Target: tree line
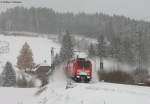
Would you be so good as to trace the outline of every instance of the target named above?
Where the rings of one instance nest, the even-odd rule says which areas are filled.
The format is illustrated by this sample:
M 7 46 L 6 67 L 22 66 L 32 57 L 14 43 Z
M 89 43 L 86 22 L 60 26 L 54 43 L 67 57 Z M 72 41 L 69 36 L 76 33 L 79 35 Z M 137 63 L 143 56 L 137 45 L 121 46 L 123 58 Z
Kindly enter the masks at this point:
M 148 36 L 144 36 L 144 33 L 140 33 L 139 31 L 135 37 L 123 36 L 116 36 L 112 37 L 108 42 L 108 38 L 104 36 L 106 35 L 100 35 L 98 39 L 97 40 L 98 43 L 96 44 L 91 44 L 88 49 L 89 57 L 94 57 L 98 56 L 102 62 L 103 58 L 111 58 L 115 60 L 117 62 L 125 63 L 126 64 L 133 65 L 140 69 L 149 67 L 148 64 L 150 61 L 150 50 L 149 46 L 150 42 L 149 43 L 149 38 Z M 143 66 L 142 67 L 140 66 L 139 65 L 139 64 Z
M 77 14 L 69 13 L 60 13 L 56 12 L 52 9 L 44 8 L 33 8 L 33 7 L 28 9 L 23 7 L 14 7 L 16 8 L 12 8 L 5 11 L 0 14 L 0 30 L 3 31 L 22 31 L 35 32 L 42 33 L 55 34 L 61 32 L 65 30 L 69 30 L 72 34 L 82 34 L 86 36 L 97 38 L 100 34 L 104 34 L 108 37 L 110 38 L 114 36 L 115 35 L 120 35 L 120 33 L 123 35 L 135 36 L 134 35 L 139 27 L 142 27 L 146 35 L 150 33 L 150 23 L 148 22 L 142 21 L 138 21 L 133 19 L 127 18 L 123 16 L 119 16 L 115 15 L 111 16 L 101 13 L 90 14 L 82 13 Z

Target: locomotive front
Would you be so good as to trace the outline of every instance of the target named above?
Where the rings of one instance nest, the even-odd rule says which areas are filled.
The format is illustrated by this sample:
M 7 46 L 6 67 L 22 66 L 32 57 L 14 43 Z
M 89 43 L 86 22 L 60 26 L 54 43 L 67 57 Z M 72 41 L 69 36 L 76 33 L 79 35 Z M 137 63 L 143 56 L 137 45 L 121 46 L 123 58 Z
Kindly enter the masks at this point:
M 92 76 L 92 65 L 90 61 L 85 59 L 86 58 L 76 58 L 78 59 L 73 60 L 68 63 L 67 68 L 66 68 L 68 73 L 71 78 L 78 82 L 89 82 L 91 80 Z

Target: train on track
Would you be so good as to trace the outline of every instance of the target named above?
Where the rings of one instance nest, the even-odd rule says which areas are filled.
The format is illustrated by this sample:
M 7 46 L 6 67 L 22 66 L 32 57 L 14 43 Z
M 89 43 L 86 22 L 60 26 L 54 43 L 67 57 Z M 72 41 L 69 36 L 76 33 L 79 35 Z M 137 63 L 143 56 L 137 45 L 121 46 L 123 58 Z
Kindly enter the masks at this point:
M 86 83 L 90 81 L 92 78 L 92 65 L 91 61 L 84 58 L 78 58 L 74 59 L 68 62 L 66 66 L 66 72 L 67 76 L 78 82 L 86 82 Z

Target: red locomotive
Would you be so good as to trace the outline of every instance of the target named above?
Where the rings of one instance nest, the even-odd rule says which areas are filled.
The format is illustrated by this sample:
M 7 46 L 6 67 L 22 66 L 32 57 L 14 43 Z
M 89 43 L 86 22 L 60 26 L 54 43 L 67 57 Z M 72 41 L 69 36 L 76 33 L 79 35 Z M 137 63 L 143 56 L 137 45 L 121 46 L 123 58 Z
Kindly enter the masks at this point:
M 67 76 L 72 78 L 73 79 L 78 82 L 83 81 L 81 82 L 85 81 L 83 82 L 89 82 L 91 80 L 92 76 L 92 65 L 90 61 L 85 59 L 86 58 L 78 58 L 73 60 L 72 60 L 67 63 L 66 70 Z

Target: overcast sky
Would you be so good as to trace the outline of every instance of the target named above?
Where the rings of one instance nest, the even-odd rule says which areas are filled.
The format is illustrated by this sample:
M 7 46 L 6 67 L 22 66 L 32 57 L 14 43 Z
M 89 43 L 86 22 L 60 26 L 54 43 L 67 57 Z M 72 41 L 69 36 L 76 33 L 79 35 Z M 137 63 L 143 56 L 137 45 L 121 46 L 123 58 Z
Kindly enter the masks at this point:
M 30 6 L 39 7 L 45 7 L 52 8 L 57 11 L 62 12 L 72 12 L 76 13 L 81 12 L 92 13 L 101 12 L 112 15 L 113 14 L 123 15 L 129 17 L 137 19 L 148 20 L 150 20 L 150 0 L 19 0 L 24 2 L 21 4 L 0 4 L 0 8 L 1 10 L 5 9 L 9 7 L 13 7 L 17 5 L 23 5 L 27 7 L 32 7 Z M 12 0 L 6 0 L 9 1 L 11 1 Z M 0 0 L 1 1 L 3 0 Z

